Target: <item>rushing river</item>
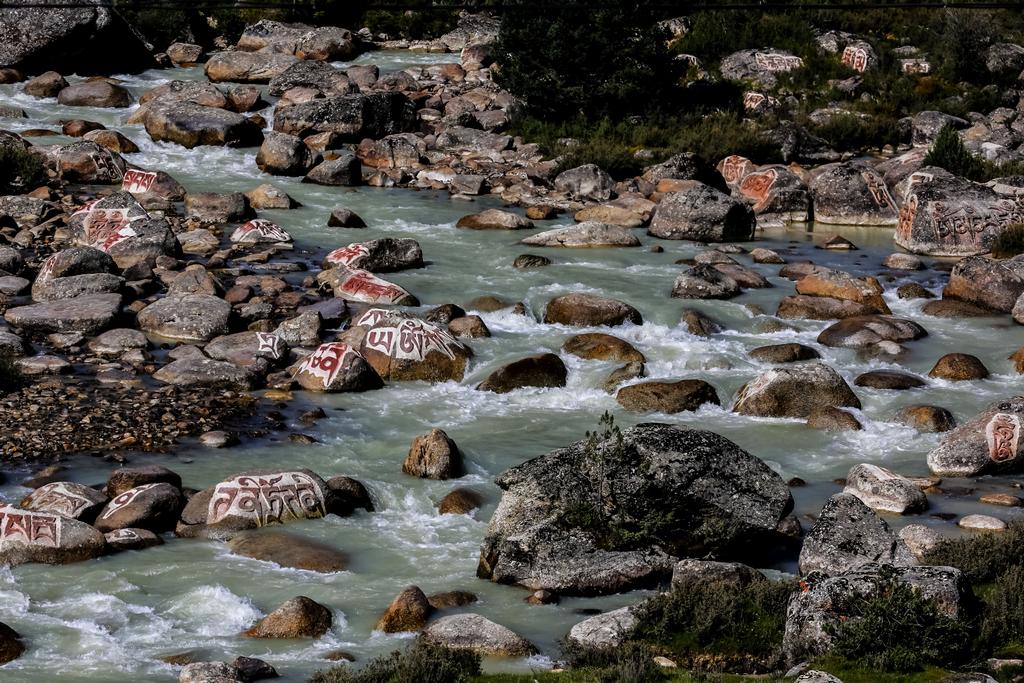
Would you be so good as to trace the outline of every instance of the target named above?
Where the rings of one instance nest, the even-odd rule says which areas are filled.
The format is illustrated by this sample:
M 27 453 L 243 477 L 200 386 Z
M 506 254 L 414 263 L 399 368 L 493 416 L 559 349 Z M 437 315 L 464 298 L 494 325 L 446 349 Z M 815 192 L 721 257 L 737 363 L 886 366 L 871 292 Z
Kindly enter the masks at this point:
M 530 314 L 481 313 L 494 337 L 470 341 L 476 354 L 463 383 L 400 383 L 368 394 L 323 396 L 296 393 L 290 427 L 320 440 L 311 446 L 288 442 L 287 434 L 221 451 L 188 444 L 175 456 L 135 456 L 133 463 L 160 462 L 180 473 L 186 486 L 202 489 L 237 471 L 266 466 L 307 467 L 323 475 L 347 474 L 367 484 L 378 511 L 292 525 L 288 530 L 327 542 L 351 555 L 351 570 L 326 576 L 230 555 L 221 542 L 172 538 L 160 547 L 73 565 L 0 568 L 0 619 L 26 636 L 27 655 L 0 670 L 1 681 L 99 681 L 176 680 L 176 670 L 155 657 L 194 650 L 203 659 L 230 660 L 239 653 L 268 659 L 287 681 L 301 681 L 325 665 L 321 655 L 342 648 L 362 660 L 401 646 L 406 638 L 371 632 L 377 616 L 403 587 L 414 582 L 428 593 L 462 588 L 478 594 L 482 602 L 467 608 L 514 629 L 536 643 L 546 655 L 524 662 L 487 662 L 488 669 L 544 667 L 582 608 L 612 608 L 638 601 L 640 594 L 563 601 L 557 606 L 529 606 L 522 601 L 527 592 L 475 578 L 479 545 L 499 494 L 492 477 L 509 467 L 582 437 L 607 409 L 622 425 L 654 420 L 715 430 L 767 461 L 785 477 L 802 477 L 809 485 L 792 490 L 805 528 L 852 464 L 870 461 L 909 475 L 927 475 L 925 455 L 939 439 L 890 422 L 898 407 L 920 402 L 945 406 L 962 422 L 994 399 L 1019 393 L 1020 381 L 1006 357 L 1024 343 L 1024 330 L 1006 316 L 957 321 L 924 317 L 919 311 L 923 301 L 900 301 L 893 292 L 903 278 L 884 282 L 893 314 L 918 319 L 931 335 L 910 345 L 902 367 L 923 376 L 943 353 L 962 351 L 978 355 L 992 371 L 991 379 L 957 384 L 933 379 L 922 389 L 901 392 L 861 389 L 863 432 L 812 431 L 799 421 L 734 416 L 727 408 L 737 388 L 767 367 L 746 357 L 750 348 L 794 341 L 814 346 L 850 382 L 865 370 L 899 367 L 814 342 L 825 322 L 795 322 L 799 330 L 762 334 L 749 303 L 771 312 L 794 284 L 777 276 L 778 266 L 752 266 L 777 285 L 771 290 L 752 290 L 729 302 L 686 302 L 668 297 L 681 266 L 673 264 L 702 250 L 694 243 L 655 240 L 641 233 L 644 249 L 530 250 L 515 244 L 525 233 L 457 230 L 458 217 L 499 203 L 483 198 L 471 203 L 430 191 L 322 187 L 260 173 L 254 162 L 256 149 L 185 148 L 151 141 L 141 126 L 124 126 L 125 111 L 66 107 L 24 96 L 18 85 L 0 86 L 0 104 L 23 107 L 30 119 L 0 119 L 0 127 L 16 131 L 42 127 L 60 130 L 60 119 L 87 118 L 120 130 L 142 149 L 126 158 L 142 167 L 166 170 L 191 190 L 244 191 L 270 181 L 303 203 L 297 210 L 261 212 L 291 231 L 299 253 L 316 262 L 324 252 L 352 241 L 387 236 L 412 237 L 421 243 L 429 267 L 385 276 L 412 291 L 427 307 L 491 294 L 525 303 Z M 649 378 L 702 378 L 714 385 L 726 405 L 673 416 L 626 414 L 600 386 L 614 364 L 562 356 L 569 369 L 568 387 L 497 395 L 472 388 L 498 365 L 526 355 L 558 350 L 574 329 L 535 323 L 547 299 L 573 291 L 588 291 L 628 301 L 643 313 L 645 324 L 613 330 L 647 355 Z M 849 254 L 815 249 L 835 229 L 810 226 L 759 233 L 757 245 L 776 249 L 791 261 L 805 259 L 863 274 L 880 274 L 882 258 L 893 250 L 891 229 L 856 228 L 838 231 L 862 248 Z M 336 621 L 328 634 L 315 641 L 249 640 L 237 634 L 283 601 L 301 593 L 333 608 Z M 411 439 L 435 426 L 444 428 L 466 454 L 468 474 L 456 483 L 415 479 L 400 472 Z M 980 490 L 1011 491 L 1012 479 L 965 483 L 977 491 L 962 497 L 932 495 L 930 512 L 983 512 L 1006 518 L 1014 511 L 976 503 Z M 456 485 L 470 485 L 485 493 L 489 503 L 474 517 L 436 514 L 436 503 Z M 692 336 L 678 325 L 684 307 L 702 309 L 729 330 L 708 340 Z M 135 96 L 168 79 L 202 79 L 201 68 L 152 71 L 123 79 Z M 383 70 L 451 60 L 452 55 L 367 54 L 358 61 L 378 63 Z M 112 465 L 98 458 L 69 460 L 69 479 L 90 484 L 104 481 Z M 344 206 L 366 219 L 369 230 L 345 230 L 325 227 L 331 209 Z M 547 269 L 514 270 L 513 257 L 532 250 L 556 261 Z M 329 415 L 313 428 L 293 420 L 299 410 L 320 404 Z M 929 271 L 913 276 L 938 294 L 946 276 Z M 12 483 L 0 487 L 0 500 L 17 501 L 29 491 Z M 920 522 L 952 530 L 953 524 L 925 514 L 891 523 Z M 66 140 L 56 135 L 32 140 L 40 145 Z M 651 253 L 646 246 L 662 244 L 665 253 Z M 9 481 L 20 481 L 21 473 L 7 472 Z M 567 217 L 538 227 L 569 223 Z

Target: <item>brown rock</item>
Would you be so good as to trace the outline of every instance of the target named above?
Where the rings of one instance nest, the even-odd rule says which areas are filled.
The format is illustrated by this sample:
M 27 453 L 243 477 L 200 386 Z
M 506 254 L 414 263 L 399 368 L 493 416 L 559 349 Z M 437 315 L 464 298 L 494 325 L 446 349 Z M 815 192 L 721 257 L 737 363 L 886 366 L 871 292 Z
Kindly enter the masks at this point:
M 476 315 L 468 315 L 457 318 L 448 323 L 448 328 L 450 333 L 457 338 L 486 338 L 492 336 L 483 319 Z
M 618 391 L 616 398 L 619 404 L 628 410 L 636 412 L 651 412 L 675 413 L 696 410 L 705 403 L 720 405 L 720 400 L 713 386 L 702 380 L 683 380 L 675 382 L 650 381 L 624 387 Z
M 935 433 L 949 431 L 956 426 L 955 417 L 946 409 L 938 406 L 926 405 L 912 405 L 900 409 L 896 414 L 894 420 L 914 428 L 921 432 L 928 433 Z
M 584 333 L 569 338 L 563 345 L 562 349 L 566 352 L 584 359 L 624 362 L 645 362 L 645 356 L 628 342 L 612 335 L 600 333 Z
M 1022 500 L 1018 497 L 1010 494 L 998 493 L 994 493 L 981 496 L 979 500 L 983 503 L 988 504 L 1006 507 L 1018 507 L 1022 505 Z
M 1015 371 L 1019 374 L 1024 374 L 1024 346 L 1023 346 L 1008 357 L 1013 361 Z
M 475 603 L 479 601 L 478 597 L 473 593 L 466 591 L 448 591 L 431 595 L 427 599 L 430 606 L 436 610 L 461 607 Z
M 989 377 L 989 372 L 981 360 L 971 354 L 953 353 L 941 357 L 929 373 L 930 377 L 955 381 L 983 379 Z
M 687 309 L 684 313 L 681 321 L 689 333 L 701 337 L 708 337 L 721 331 L 721 326 L 705 314 L 695 309 Z
M 0 622 L 0 666 L 14 660 L 21 656 L 25 652 L 25 647 L 18 633 L 4 623 Z
M 387 633 L 418 631 L 424 627 L 430 615 L 432 608 L 425 594 L 416 586 L 408 586 L 392 601 L 376 624 L 375 629 Z
M 457 446 L 442 429 L 433 428 L 429 434 L 416 437 L 413 441 L 407 457 L 402 466 L 403 472 L 417 477 L 442 480 L 462 476 L 463 472 L 462 455 Z
M 776 363 L 786 363 L 817 359 L 821 356 L 815 349 L 798 343 L 785 343 L 755 348 L 749 352 L 749 357 L 763 362 Z
M 816 408 L 807 416 L 807 427 L 829 431 L 862 430 L 862 426 L 856 418 L 848 412 L 832 406 L 821 406 Z
M 876 314 L 876 309 L 871 306 L 851 301 L 827 297 L 795 295 L 784 297 L 780 303 L 776 314 L 779 318 L 792 319 L 832 320 L 871 315 Z
M 123 467 L 113 471 L 108 479 L 104 492 L 109 497 L 114 498 L 131 489 L 145 484 L 156 483 L 167 483 L 180 489 L 182 484 L 180 475 L 167 468 L 160 465 L 138 465 L 127 467 Z
M 990 317 L 996 315 L 993 311 L 969 302 L 952 299 L 941 299 L 929 302 L 921 309 L 924 314 L 935 317 L 953 319 L 983 317 Z
M 247 637 L 256 638 L 318 638 L 330 629 L 333 619 L 331 612 L 328 608 L 304 596 L 297 596 L 284 603 L 243 634 Z
M 557 209 L 551 206 L 541 205 L 527 207 L 526 216 L 531 220 L 548 220 L 554 218 L 557 214 Z
M 505 393 L 528 387 L 562 387 L 566 385 L 567 369 L 562 361 L 556 354 L 546 353 L 514 361 L 496 370 L 477 386 L 477 390 Z
M 271 562 L 283 567 L 325 573 L 342 572 L 349 566 L 349 557 L 337 549 L 313 540 L 281 531 L 263 529 L 243 532 L 231 538 L 227 545 L 234 554 L 262 561 Z
M 478 509 L 483 505 L 483 497 L 479 493 L 472 489 L 466 488 L 457 488 L 445 495 L 439 504 L 439 514 L 468 514 L 473 510 Z
M 23 87 L 25 94 L 40 98 L 54 97 L 58 95 L 61 90 L 68 87 L 68 82 L 58 73 L 54 71 L 47 71 L 28 80 Z
M 897 295 L 900 299 L 934 299 L 935 295 L 927 289 L 921 284 L 912 282 L 901 285 L 896 289 Z
M 808 275 L 797 281 L 796 289 L 798 294 L 807 296 L 828 297 L 853 302 L 871 307 L 876 313 L 891 314 L 890 309 L 882 297 L 883 288 L 874 277 L 856 278 L 844 272 L 831 270 Z
M 575 326 L 592 326 L 603 325 L 614 326 L 623 324 L 628 321 L 638 325 L 642 323 L 642 318 L 638 310 L 628 304 L 614 299 L 600 297 L 590 294 L 574 293 L 553 298 L 548 302 L 544 315 L 544 322 L 548 324 L 561 324 Z

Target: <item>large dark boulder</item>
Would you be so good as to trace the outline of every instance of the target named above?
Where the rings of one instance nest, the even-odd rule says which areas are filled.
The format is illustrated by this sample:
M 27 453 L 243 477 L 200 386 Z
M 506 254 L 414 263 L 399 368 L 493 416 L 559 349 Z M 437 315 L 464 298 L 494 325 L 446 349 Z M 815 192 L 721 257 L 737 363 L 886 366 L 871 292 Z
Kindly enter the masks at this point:
M 711 242 L 744 241 L 752 239 L 755 226 L 754 210 L 745 203 L 702 183 L 694 182 L 689 188 L 666 195 L 657 207 L 647 234 L 664 239 L 681 239 Z
M 285 133 L 302 136 L 313 133 L 330 132 L 339 135 L 339 141 L 358 142 L 365 138 L 379 139 L 388 135 L 414 131 L 416 122 L 415 106 L 404 94 L 394 92 L 366 94 L 353 94 L 316 99 L 310 101 L 277 108 L 274 117 L 274 130 Z
M 31 73 L 53 69 L 65 73 L 135 73 L 155 66 L 155 60 L 142 39 L 106 0 L 86 0 L 73 4 L 60 0 L 37 0 L 31 3 L 5 3 L 6 7 L 0 7 L 0 67 L 14 67 L 24 72 Z
M 603 594 L 626 590 L 670 576 L 676 557 L 731 552 L 774 537 L 777 525 L 793 505 L 783 480 L 763 462 L 716 433 L 648 423 L 606 438 L 580 441 L 510 469 L 495 479 L 504 495 L 491 520 L 481 550 L 478 575 L 498 582 L 573 594 Z
M 241 114 L 188 101 L 171 102 L 161 101 L 145 105 L 146 111 L 138 114 L 152 140 L 173 142 L 188 148 L 204 145 L 213 145 L 241 147 L 259 145 L 264 138 L 260 126 Z

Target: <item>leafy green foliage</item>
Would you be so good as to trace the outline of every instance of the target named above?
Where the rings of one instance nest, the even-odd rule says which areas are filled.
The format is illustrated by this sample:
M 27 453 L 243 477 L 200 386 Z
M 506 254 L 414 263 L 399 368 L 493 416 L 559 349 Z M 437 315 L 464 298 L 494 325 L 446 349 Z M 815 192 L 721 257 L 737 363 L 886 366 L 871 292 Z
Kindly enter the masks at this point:
M 1024 174 L 1024 162 L 1013 162 L 998 164 L 974 155 L 967 149 L 956 130 L 951 124 L 946 124 L 937 136 L 924 161 L 925 165 L 938 166 L 954 174 L 976 182 L 985 182 L 1000 177 Z
M 655 25 L 658 16 L 649 0 L 619 5 L 606 4 L 596 7 L 586 0 L 563 0 L 557 3 L 538 3 L 530 0 L 506 3 L 495 53 L 501 67 L 495 75 L 499 84 L 524 101 L 528 114 L 547 120 L 564 121 L 581 117 L 592 121 L 607 117 L 618 121 L 631 114 L 674 110 L 682 64 L 672 59 L 666 43 L 667 36 Z
M 586 647 L 567 639 L 562 642 L 562 649 L 572 670 L 582 669 L 590 672 L 595 683 L 655 683 L 665 679 L 665 672 L 652 660 L 656 653 L 649 645 L 635 642 L 629 642 L 617 647 L 602 648 Z
M 996 650 L 1002 650 L 1009 646 L 1014 646 L 1015 654 L 1019 654 L 1024 643 L 1024 567 L 1017 565 L 1011 567 L 997 577 L 992 586 L 987 590 L 982 620 L 982 641 Z
M 972 180 L 979 180 L 986 175 L 986 165 L 984 160 L 974 155 L 966 148 L 957 131 L 951 124 L 946 124 L 939 133 L 924 160 L 926 166 L 938 166 L 956 175 Z
M 991 249 L 993 257 L 1001 259 L 1010 258 L 1024 253 L 1024 224 L 1017 223 L 1009 226 L 997 236 L 992 245 Z
M 781 162 L 781 155 L 777 146 L 765 141 L 761 135 L 764 129 L 729 111 L 703 116 L 691 115 L 676 118 L 662 117 L 616 122 L 606 119 L 592 123 L 579 118 L 569 122 L 548 122 L 534 118 L 526 118 L 515 122 L 511 132 L 540 145 L 543 152 L 550 158 L 559 158 L 556 172 L 593 162 L 618 180 L 639 175 L 646 166 L 660 162 L 678 152 L 692 151 L 709 163 L 714 164 L 730 154 L 739 154 L 759 163 Z M 636 155 L 641 149 L 647 152 L 642 159 Z M 572 146 L 565 146 L 565 140 L 573 140 Z
M 429 644 L 422 640 L 418 640 L 403 652 L 396 651 L 389 655 L 372 660 L 359 670 L 350 665 L 342 665 L 316 673 L 309 683 L 467 683 L 475 676 L 480 675 L 480 656 L 470 651 L 450 649 Z
M 827 141 L 833 149 L 840 151 L 860 152 L 870 148 L 880 148 L 886 145 L 898 145 L 901 137 L 898 121 L 884 116 L 872 116 L 863 118 L 850 114 L 832 116 L 826 123 L 811 127 L 811 132 Z
M 785 627 L 787 602 L 795 587 L 790 582 L 754 581 L 746 585 L 712 580 L 692 583 L 656 597 L 644 604 L 637 612 L 638 622 L 633 634 L 634 638 L 666 647 L 674 656 L 689 660 L 707 661 L 708 655 L 730 671 L 765 672 L 775 670 L 782 662 L 781 648 Z
M 0 146 L 0 194 L 24 192 L 35 188 L 44 182 L 46 178 L 44 167 L 39 158 L 28 150 L 16 145 Z
M 926 554 L 925 564 L 940 566 L 951 566 L 960 569 L 971 583 L 976 585 L 990 582 L 1010 569 L 1020 565 L 1024 556 L 1024 522 L 1011 522 L 1005 532 L 998 534 L 980 534 L 967 537 L 945 540 Z
M 968 660 L 971 654 L 972 632 L 968 625 L 939 611 L 934 602 L 927 599 L 911 586 L 893 576 L 883 576 L 867 596 L 854 593 L 833 606 L 835 612 L 843 616 L 840 626 L 829 629 L 833 640 L 831 652 L 837 657 L 880 671 L 910 672 L 920 670 L 927 665 L 955 665 Z

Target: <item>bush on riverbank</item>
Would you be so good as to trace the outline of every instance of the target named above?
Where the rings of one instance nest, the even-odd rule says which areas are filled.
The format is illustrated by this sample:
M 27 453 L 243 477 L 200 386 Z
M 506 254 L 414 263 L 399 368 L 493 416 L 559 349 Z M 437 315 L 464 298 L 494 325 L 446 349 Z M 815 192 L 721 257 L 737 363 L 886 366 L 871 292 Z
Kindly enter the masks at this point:
M 419 638 L 404 651 L 395 651 L 389 655 L 376 658 L 361 667 L 345 664 L 319 672 L 312 677 L 311 683 L 467 683 L 480 673 L 481 656 L 470 651 L 453 649 L 432 645 Z
M 916 672 L 929 665 L 952 667 L 968 661 L 971 656 L 972 631 L 970 624 L 942 613 L 933 602 L 923 597 L 916 589 L 892 576 L 884 576 L 870 595 L 850 594 L 842 604 L 833 605 L 834 610 L 848 617 L 836 628 L 829 630 L 833 640 L 831 651 L 833 656 L 871 670 L 891 672 Z
M 733 583 L 719 581 L 691 582 L 644 603 L 637 613 L 638 623 L 633 633 L 634 638 L 663 648 L 673 657 L 699 667 L 733 672 L 762 673 L 776 670 L 782 663 L 781 647 L 785 628 L 787 602 L 795 587 L 791 582 L 756 581 L 740 586 Z
M 925 166 L 935 166 L 943 168 L 951 173 L 973 181 L 983 183 L 996 178 L 1018 175 L 1024 175 L 1024 162 L 995 163 L 975 155 L 967 149 L 955 128 L 948 123 L 937 136 L 924 161 Z

